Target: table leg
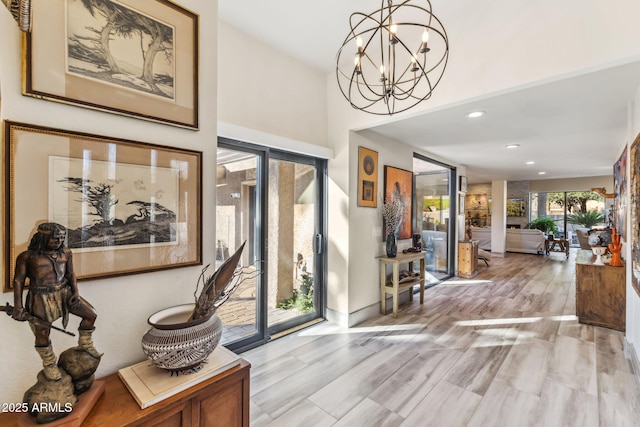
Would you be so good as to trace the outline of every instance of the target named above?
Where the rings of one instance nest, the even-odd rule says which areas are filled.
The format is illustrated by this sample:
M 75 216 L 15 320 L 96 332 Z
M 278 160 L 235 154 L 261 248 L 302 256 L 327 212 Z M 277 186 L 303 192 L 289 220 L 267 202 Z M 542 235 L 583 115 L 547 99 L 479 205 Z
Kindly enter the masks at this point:
M 419 283 L 420 289 L 420 304 L 424 304 L 424 299 L 425 277 L 425 257 L 423 256 L 420 260 L 420 279 L 421 279 Z
M 381 306 L 381 314 L 385 315 L 386 313 L 386 293 L 385 289 L 386 281 L 386 266 L 384 262 L 380 261 L 380 272 Z
M 409 298 L 410 302 L 413 302 L 413 285 L 409 290 Z M 410 273 L 413 274 L 413 261 L 410 261 L 408 264 L 408 268 Z
M 392 299 L 393 303 L 393 317 L 396 318 L 398 309 L 399 297 L 399 263 L 394 261 L 393 266 L 392 280 L 393 286 L 393 295 Z

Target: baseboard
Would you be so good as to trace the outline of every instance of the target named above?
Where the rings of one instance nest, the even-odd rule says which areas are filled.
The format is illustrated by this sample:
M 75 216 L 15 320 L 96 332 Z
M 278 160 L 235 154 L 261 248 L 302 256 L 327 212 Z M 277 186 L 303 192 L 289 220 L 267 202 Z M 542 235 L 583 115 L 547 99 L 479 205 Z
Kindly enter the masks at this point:
M 327 307 L 325 312 L 325 316 L 328 321 L 336 324 L 342 327 L 348 327 L 348 315 L 331 309 Z
M 357 325 L 369 319 L 379 315 L 381 306 L 379 301 L 377 302 L 354 312 L 347 314 L 338 312 L 329 308 L 326 309 L 326 319 L 343 327 L 349 328 Z M 404 291 L 399 294 L 398 303 L 400 305 L 409 301 L 409 292 Z M 392 297 L 389 293 L 386 303 L 387 313 L 392 313 Z M 414 295 L 414 299 L 419 296 Z
M 625 336 L 624 345 L 624 350 L 626 358 L 629 360 L 631 366 L 639 388 L 640 388 L 640 361 L 633 345 L 627 341 Z

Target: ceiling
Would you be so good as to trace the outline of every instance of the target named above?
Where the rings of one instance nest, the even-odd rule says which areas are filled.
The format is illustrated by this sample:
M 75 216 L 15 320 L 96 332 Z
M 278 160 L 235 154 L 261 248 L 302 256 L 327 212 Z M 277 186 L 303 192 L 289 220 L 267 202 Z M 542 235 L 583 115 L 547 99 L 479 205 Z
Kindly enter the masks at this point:
M 369 128 L 378 133 L 466 166 L 469 183 L 484 183 L 493 180 L 531 180 L 610 175 L 627 136 L 627 108 L 640 84 L 640 60 L 595 71 L 471 100 Z M 326 0 L 322 2 L 305 2 L 298 0 L 219 0 L 219 19 L 325 73 L 333 73 L 336 53 L 348 31 L 349 15 L 356 10 L 371 11 L 380 6 L 380 0 Z M 477 110 L 485 111 L 486 115 L 475 119 L 466 118 L 466 113 Z M 507 144 L 519 144 L 518 148 L 508 149 Z

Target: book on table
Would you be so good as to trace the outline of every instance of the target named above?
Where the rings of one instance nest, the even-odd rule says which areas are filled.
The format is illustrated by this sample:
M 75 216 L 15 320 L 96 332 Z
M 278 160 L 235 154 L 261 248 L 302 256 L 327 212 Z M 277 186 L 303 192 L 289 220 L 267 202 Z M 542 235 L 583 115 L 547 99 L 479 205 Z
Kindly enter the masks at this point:
M 146 408 L 216 375 L 240 364 L 241 357 L 223 347 L 217 346 L 200 368 L 190 373 L 177 373 L 156 367 L 148 360 L 136 364 L 119 370 L 118 375 L 142 409 Z

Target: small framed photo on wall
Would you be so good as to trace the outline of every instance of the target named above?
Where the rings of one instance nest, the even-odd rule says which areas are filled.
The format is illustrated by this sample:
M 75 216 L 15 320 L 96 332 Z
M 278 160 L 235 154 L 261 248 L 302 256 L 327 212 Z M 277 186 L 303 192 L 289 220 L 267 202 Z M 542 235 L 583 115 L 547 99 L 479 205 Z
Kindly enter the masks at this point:
M 358 194 L 357 205 L 359 206 L 376 208 L 377 206 L 378 163 L 378 152 L 362 147 L 358 147 Z
M 460 189 L 461 192 L 466 192 L 467 190 L 467 177 L 465 176 L 460 176 L 460 180 L 459 178 L 460 184 L 459 183 Z

